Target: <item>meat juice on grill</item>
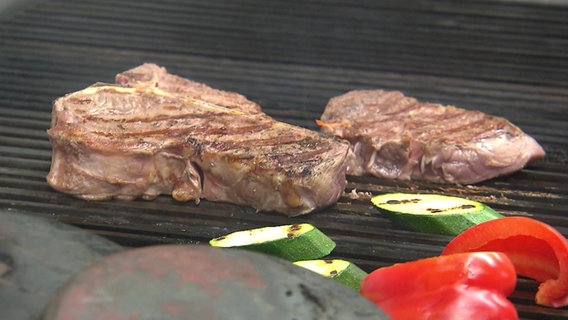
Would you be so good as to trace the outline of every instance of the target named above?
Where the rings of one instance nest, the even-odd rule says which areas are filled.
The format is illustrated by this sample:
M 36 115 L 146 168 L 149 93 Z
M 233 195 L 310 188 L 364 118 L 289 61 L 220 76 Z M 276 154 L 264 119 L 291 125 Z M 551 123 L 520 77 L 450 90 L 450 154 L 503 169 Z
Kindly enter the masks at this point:
M 51 128 L 47 131 L 53 150 L 51 169 L 46 181 L 56 190 L 89 200 L 102 200 L 114 198 L 130 200 L 137 198 L 152 199 L 161 194 L 171 194 L 175 200 L 185 201 L 205 199 L 251 206 L 261 211 L 276 211 L 292 216 L 307 213 L 334 203 L 343 192 L 346 182 L 345 175 L 349 146 L 346 142 L 303 128 L 279 122 L 262 112 L 259 106 L 239 94 L 213 89 L 205 85 L 170 74 L 165 69 L 154 64 L 145 64 L 117 75 L 115 84 L 97 83 L 83 90 L 68 94 L 54 101 Z
M 471 184 L 518 171 L 530 162 L 543 157 L 545 153 L 541 146 L 532 138 L 505 119 L 480 112 L 467 110 L 451 106 L 420 102 L 397 91 L 371 90 L 355 90 L 330 99 L 321 117 L 323 132 L 350 141 L 352 156 L 346 172 L 350 175 L 370 174 L 382 178 L 409 180 L 421 180 L 444 183 Z

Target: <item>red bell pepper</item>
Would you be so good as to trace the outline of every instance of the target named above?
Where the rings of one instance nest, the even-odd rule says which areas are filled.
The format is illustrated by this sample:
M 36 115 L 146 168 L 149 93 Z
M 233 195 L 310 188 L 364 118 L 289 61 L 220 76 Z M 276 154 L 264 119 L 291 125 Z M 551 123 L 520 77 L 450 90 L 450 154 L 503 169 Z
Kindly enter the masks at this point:
M 516 283 L 516 276 L 514 267 L 505 254 L 494 252 L 475 252 L 435 257 L 397 264 L 377 269 L 366 276 L 361 284 L 360 293 L 379 307 L 394 320 L 413 319 L 411 320 L 430 319 L 440 320 L 449 319 L 497 319 L 502 320 L 518 318 L 515 306 L 505 297 L 514 291 Z
M 568 242 L 565 237 L 549 225 L 534 219 L 525 217 L 505 217 L 484 222 L 464 231 L 452 240 L 443 251 L 441 255 L 477 251 L 497 251 L 505 253 L 513 263 L 518 274 L 541 282 L 535 298 L 536 303 L 544 306 L 559 307 L 568 305 Z

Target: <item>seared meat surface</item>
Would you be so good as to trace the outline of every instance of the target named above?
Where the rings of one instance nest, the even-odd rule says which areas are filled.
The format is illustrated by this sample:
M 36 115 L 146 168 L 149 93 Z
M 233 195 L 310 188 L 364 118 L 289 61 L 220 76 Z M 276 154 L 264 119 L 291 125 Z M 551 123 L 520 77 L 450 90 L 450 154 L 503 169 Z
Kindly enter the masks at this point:
M 479 112 L 431 103 L 424 103 L 395 91 L 371 90 L 361 90 L 346 93 L 330 100 L 321 118 L 323 132 L 348 140 L 353 151 L 347 174 L 354 175 L 371 174 L 381 178 L 402 179 L 406 180 L 413 179 L 445 183 L 472 184 L 519 170 L 532 161 L 543 157 L 545 153 L 536 141 L 505 119 Z
M 289 215 L 303 214 L 334 203 L 343 192 L 345 185 L 345 173 L 349 146 L 346 142 L 306 129 L 276 121 L 261 111 L 259 106 L 239 94 L 221 91 L 168 73 L 165 69 L 153 64 L 146 64 L 117 75 L 115 84 L 98 83 L 83 90 L 61 97 L 54 102 L 51 128 L 47 131 L 53 150 L 51 169 L 46 181 L 55 189 L 88 200 L 154 198 L 161 194 L 170 194 L 178 201 L 200 200 L 222 201 L 251 206 L 262 211 L 276 211 Z

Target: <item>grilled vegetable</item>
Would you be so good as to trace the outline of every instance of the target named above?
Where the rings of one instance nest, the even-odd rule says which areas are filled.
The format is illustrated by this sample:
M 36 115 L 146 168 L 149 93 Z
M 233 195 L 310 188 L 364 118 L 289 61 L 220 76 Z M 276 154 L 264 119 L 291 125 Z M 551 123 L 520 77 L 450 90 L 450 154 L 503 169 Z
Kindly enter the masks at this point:
M 311 224 L 305 223 L 271 227 L 266 227 L 236 232 L 210 240 L 210 245 L 216 247 L 227 247 L 240 248 L 263 253 L 279 257 L 292 261 L 318 259 L 328 255 L 336 246 L 335 242 Z
M 452 235 L 456 235 L 469 228 L 477 224 L 485 221 L 503 217 L 503 216 L 484 204 L 474 201 L 462 198 L 433 194 L 418 194 L 392 193 L 375 196 L 371 199 L 372 203 L 395 222 L 416 231 Z
M 357 291 L 359 291 L 362 279 L 367 275 L 367 273 L 354 264 L 346 260 L 336 259 L 331 260 L 327 259 L 328 260 L 306 260 L 293 262 L 297 265 L 317 273 L 321 275 L 335 280 Z
M 514 305 L 505 297 L 513 292 L 516 282 L 515 267 L 505 254 L 497 252 L 474 252 L 428 258 L 394 265 L 377 269 L 369 274 L 363 281 L 361 285 L 360 293 L 381 308 L 393 319 L 434 320 L 459 319 L 494 320 L 518 319 Z
M 482 251 L 498 251 L 507 254 L 513 263 L 519 275 L 533 279 L 541 283 L 536 294 L 535 300 L 537 304 L 553 307 L 562 307 L 568 305 L 568 240 L 558 231 L 551 226 L 538 220 L 526 217 L 506 217 L 499 219 L 493 220 L 482 223 L 465 231 L 456 237 L 447 245 L 442 254 L 452 254 L 461 252 Z

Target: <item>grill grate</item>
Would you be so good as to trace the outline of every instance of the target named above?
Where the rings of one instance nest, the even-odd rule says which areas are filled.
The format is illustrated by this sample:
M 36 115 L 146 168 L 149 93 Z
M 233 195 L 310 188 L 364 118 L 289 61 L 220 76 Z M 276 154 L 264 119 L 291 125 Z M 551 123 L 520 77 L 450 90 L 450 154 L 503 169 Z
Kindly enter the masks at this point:
M 568 236 L 568 113 L 568 24 L 568 6 L 508 1 L 454 3 L 450 1 L 241 1 L 136 1 L 86 0 L 70 2 L 61 0 L 37 0 L 0 16 L 0 207 L 25 211 L 81 226 L 129 246 L 163 243 L 202 243 L 218 235 L 240 229 L 296 222 L 311 222 L 333 237 L 338 245 L 333 255 L 350 259 L 368 271 L 380 266 L 438 254 L 450 237 L 411 232 L 393 225 L 370 206 L 368 197 L 352 200 L 345 196 L 331 209 L 292 219 L 274 213 L 256 213 L 253 209 L 221 203 L 181 204 L 164 195 L 153 201 L 86 202 L 52 191 L 44 180 L 50 168 L 51 149 L 45 131 L 50 125 L 52 99 L 98 81 L 112 81 L 114 74 L 149 60 L 165 66 L 172 72 L 223 89 L 239 92 L 262 105 L 267 113 L 282 121 L 314 129 L 316 120 L 330 97 L 354 88 L 374 88 L 397 89 L 423 100 L 457 105 L 506 117 L 537 139 L 547 151 L 547 158 L 518 173 L 470 187 L 459 187 L 383 180 L 367 177 L 350 178 L 346 190 L 375 193 L 395 191 L 441 192 L 479 200 L 506 214 L 535 216 Z M 535 306 L 532 300 L 537 284 L 521 278 L 513 299 L 523 319 L 562 319 L 568 317 L 568 309 L 552 309 Z

